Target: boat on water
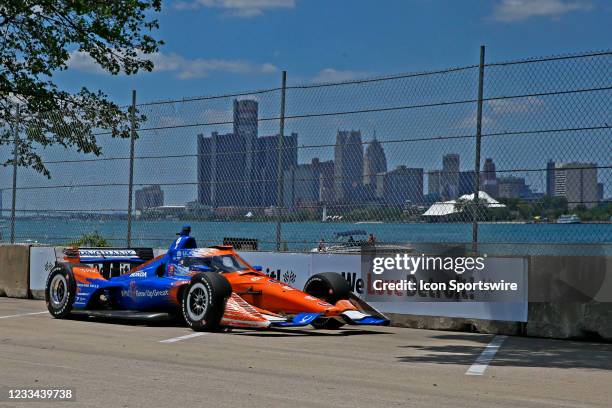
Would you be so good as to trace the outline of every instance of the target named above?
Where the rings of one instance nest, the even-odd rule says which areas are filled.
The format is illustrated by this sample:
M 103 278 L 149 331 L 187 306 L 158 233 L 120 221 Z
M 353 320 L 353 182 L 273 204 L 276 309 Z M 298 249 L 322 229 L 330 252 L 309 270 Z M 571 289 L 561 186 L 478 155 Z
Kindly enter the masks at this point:
M 581 223 L 581 220 L 577 215 L 573 214 L 569 215 L 565 214 L 559 217 L 556 222 L 558 224 L 577 224 Z
M 322 240 L 318 247 L 311 249 L 311 252 L 336 253 L 361 253 L 364 247 L 374 247 L 379 250 L 395 250 L 407 252 L 412 251 L 412 246 L 404 244 L 382 243 L 378 243 L 369 240 L 369 234 L 364 230 L 349 230 L 335 233 L 333 239 L 328 243 Z

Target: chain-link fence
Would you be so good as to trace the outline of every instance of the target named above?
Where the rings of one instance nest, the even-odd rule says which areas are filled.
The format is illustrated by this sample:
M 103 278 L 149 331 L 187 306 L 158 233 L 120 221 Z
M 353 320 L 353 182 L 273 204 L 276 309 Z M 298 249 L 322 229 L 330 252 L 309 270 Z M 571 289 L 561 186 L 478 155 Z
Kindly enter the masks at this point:
M 201 245 L 225 242 L 267 250 L 350 250 L 363 241 L 375 241 L 379 246 L 417 247 L 423 243 L 466 244 L 466 248 L 492 249 L 493 244 L 511 253 L 594 250 L 612 251 L 612 51 L 484 64 L 484 48 L 478 65 L 336 83 L 287 85 L 283 77 L 278 88 L 234 94 L 135 104 L 136 111 L 147 118 L 134 128 L 133 139 L 117 139 L 102 131 L 96 137 L 104 154 L 92 157 L 55 146 L 41 152 L 52 178 L 48 179 L 31 169 L 11 167 L 12 146 L 4 146 L 0 152 L 7 164 L 0 178 L 2 204 L 1 241 L 68 244 L 95 232 L 110 245 L 164 246 L 183 224 L 190 224 Z

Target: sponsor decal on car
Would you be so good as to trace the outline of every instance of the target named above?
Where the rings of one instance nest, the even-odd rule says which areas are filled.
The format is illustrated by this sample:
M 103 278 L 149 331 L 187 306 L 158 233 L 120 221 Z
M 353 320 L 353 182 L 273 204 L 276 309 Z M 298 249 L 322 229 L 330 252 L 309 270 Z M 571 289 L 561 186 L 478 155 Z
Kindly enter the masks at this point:
M 146 277 L 147 275 L 145 271 L 137 271 L 139 272 L 135 272 L 129 275 L 131 277 Z
M 79 256 L 82 258 L 94 257 L 111 258 L 137 258 L 137 254 L 135 250 L 131 249 L 79 249 Z

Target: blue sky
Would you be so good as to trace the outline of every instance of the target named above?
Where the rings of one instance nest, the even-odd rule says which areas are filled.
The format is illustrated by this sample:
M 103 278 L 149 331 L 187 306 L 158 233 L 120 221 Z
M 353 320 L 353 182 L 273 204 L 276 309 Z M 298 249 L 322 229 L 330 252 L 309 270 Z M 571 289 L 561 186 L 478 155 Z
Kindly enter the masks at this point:
M 612 49 L 612 2 L 601 0 L 470 0 L 458 1 L 400 0 L 183 0 L 165 2 L 156 36 L 167 43 L 152 58 L 156 65 L 155 72 L 114 76 L 102 72 L 85 56 L 74 53 L 68 70 L 55 76 L 60 85 L 75 91 L 83 86 L 103 90 L 122 106 L 130 102 L 132 88 L 137 90 L 139 103 L 280 86 L 281 70 L 287 70 L 290 83 L 325 82 L 477 64 L 480 44 L 487 45 L 487 62 L 597 50 Z M 475 105 L 470 104 L 438 109 L 422 109 L 286 121 L 286 132 L 298 132 L 300 145 L 324 145 L 328 147 L 299 149 L 300 164 L 315 158 L 332 159 L 336 129 L 361 129 L 364 142 L 376 136 L 382 141 L 474 134 Z M 346 93 L 343 89 L 317 89 L 294 98 L 288 94 L 288 108 L 292 114 L 333 109 L 345 110 L 469 99 L 474 97 L 477 71 L 467 71 L 403 81 L 386 81 Z M 485 133 L 603 125 L 612 115 L 612 95 L 610 91 L 581 95 L 490 101 L 484 108 Z M 135 182 L 141 185 L 165 182 L 166 204 L 182 204 L 196 197 L 196 134 L 230 131 L 231 126 L 214 125 L 141 132 L 136 147 L 136 156 L 162 156 L 135 162 Z M 609 129 L 593 132 L 558 133 L 552 142 L 549 134 L 529 135 L 529 139 L 501 137 L 483 140 L 482 160 L 492 156 L 499 169 L 542 169 L 549 158 L 559 161 L 591 161 L 603 166 L 610 165 L 611 133 Z M 592 63 L 597 73 L 567 70 L 551 73 L 543 66 L 531 71 L 517 67 L 509 74 L 502 68 L 487 68 L 485 89 L 496 96 L 585 87 L 611 86 L 605 74 L 609 58 Z M 126 208 L 125 186 L 19 191 L 18 208 L 53 208 L 58 207 L 92 209 Z M 50 181 L 31 170 L 20 169 L 19 183 L 30 186 L 76 185 L 90 183 L 127 183 L 128 161 L 122 160 L 48 165 L 53 177 Z M 460 153 L 462 170 L 473 169 L 473 138 L 456 140 L 384 144 L 390 169 L 401 164 L 431 170 L 440 169 L 443 154 Z M 231 98 L 198 103 L 159 105 L 151 109 L 149 127 L 231 120 Z M 125 157 L 129 149 L 129 141 L 99 138 L 106 157 Z M 278 95 L 257 95 L 261 116 L 278 115 Z M 545 188 L 545 171 L 515 172 L 540 192 Z M 83 158 L 79 154 L 54 147 L 41 151 L 45 160 Z M 605 184 L 606 198 L 612 194 L 612 170 L 600 169 L 599 180 Z M 260 122 L 260 135 L 277 133 L 278 122 Z M 0 172 L 0 189 L 11 186 L 11 172 Z M 64 192 L 78 194 L 78 200 L 64 200 Z M 3 196 L 6 209 L 9 197 L 6 189 Z M 186 155 L 181 160 L 166 155 Z
M 164 2 L 159 19 L 161 27 L 156 36 L 165 41 L 160 54 L 153 57 L 158 66 L 153 73 L 114 77 L 100 73 L 86 58 L 75 56 L 68 71 L 58 75 L 59 83 L 75 90 L 84 85 L 104 91 L 121 104 L 129 103 L 131 89 L 137 89 L 139 101 L 178 98 L 276 86 L 280 81 L 280 70 L 287 69 L 290 82 L 327 81 L 393 73 L 417 71 L 477 63 L 479 44 L 487 45 L 487 61 L 493 61 L 580 51 L 609 49 L 612 36 L 612 2 L 600 0 L 470 0 L 460 1 L 406 0 L 183 0 Z

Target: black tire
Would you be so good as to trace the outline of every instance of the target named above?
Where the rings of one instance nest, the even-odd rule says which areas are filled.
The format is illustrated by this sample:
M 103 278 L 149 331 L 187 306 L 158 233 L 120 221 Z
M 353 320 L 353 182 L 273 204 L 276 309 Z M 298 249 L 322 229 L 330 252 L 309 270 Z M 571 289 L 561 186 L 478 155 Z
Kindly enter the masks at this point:
M 72 309 L 76 294 L 76 282 L 70 265 L 58 263 L 51 271 L 47 279 L 45 290 L 45 297 L 47 308 L 51 315 L 55 318 L 62 319 L 68 317 Z
M 304 287 L 304 292 L 310 295 L 323 300 L 333 305 L 340 300 L 349 299 L 352 292 L 350 285 L 347 280 L 338 273 L 330 272 L 325 272 L 314 275 L 308 279 Z M 325 318 L 313 321 L 311 325 L 318 329 L 337 329 L 345 325 L 344 323 L 334 318 Z
M 211 272 L 200 273 L 193 276 L 190 283 L 183 292 L 181 304 L 182 314 L 187 325 L 195 331 L 214 331 L 219 329 L 221 320 L 225 310 L 225 304 L 232 291 L 231 285 L 225 277 L 220 274 Z

